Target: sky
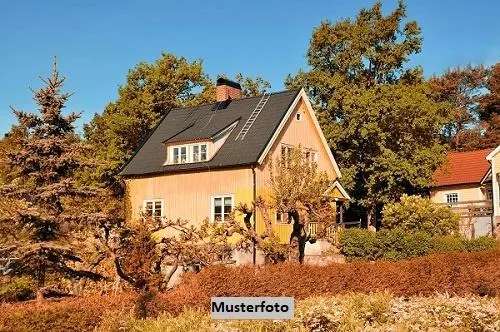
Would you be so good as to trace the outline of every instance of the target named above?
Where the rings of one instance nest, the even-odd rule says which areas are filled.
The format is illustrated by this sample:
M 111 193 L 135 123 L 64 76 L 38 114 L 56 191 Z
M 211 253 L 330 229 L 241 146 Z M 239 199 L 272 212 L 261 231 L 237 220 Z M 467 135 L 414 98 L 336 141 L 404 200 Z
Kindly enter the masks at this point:
M 54 0 L 48 1 L 0 0 L 0 137 L 16 122 L 9 106 L 28 111 L 36 111 L 30 89 L 42 86 L 39 77 L 49 75 L 54 55 L 58 60 L 58 67 L 63 75 L 67 77 L 65 90 L 74 93 L 67 105 L 67 111 L 81 112 L 81 117 L 77 123 L 79 132 L 95 113 L 101 113 L 107 103 L 117 98 L 117 87 L 124 83 L 127 71 L 142 61 L 151 62 L 160 57 L 162 52 L 170 52 L 191 60 L 202 59 L 206 72 L 213 78 L 222 73 L 232 77 L 239 72 L 249 76 L 261 76 L 271 83 L 272 91 L 284 90 L 283 81 L 287 75 L 307 66 L 305 56 L 312 30 L 323 20 L 335 21 L 355 16 L 361 8 L 370 7 L 375 1 L 346 0 L 304 1 L 289 0 L 285 1 L 226 1 L 150 1 Z M 489 65 L 500 61 L 500 1 L 474 0 L 407 0 L 408 19 L 417 21 L 422 28 L 423 48 L 421 53 L 412 57 L 410 64 L 423 66 L 426 77 L 444 72 L 449 67 L 477 64 Z M 382 9 L 387 13 L 396 7 L 397 0 L 385 0 Z

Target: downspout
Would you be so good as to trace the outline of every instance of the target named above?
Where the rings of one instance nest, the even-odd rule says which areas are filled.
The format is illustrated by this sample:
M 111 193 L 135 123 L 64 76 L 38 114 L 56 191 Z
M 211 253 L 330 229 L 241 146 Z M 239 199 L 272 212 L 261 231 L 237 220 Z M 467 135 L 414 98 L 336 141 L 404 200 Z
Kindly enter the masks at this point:
M 256 175 L 255 166 L 252 166 L 253 189 L 253 201 L 255 204 L 256 198 Z M 257 241 L 253 240 L 253 265 L 256 265 L 256 242 Z M 256 208 L 253 213 L 253 229 L 255 233 L 256 231 Z

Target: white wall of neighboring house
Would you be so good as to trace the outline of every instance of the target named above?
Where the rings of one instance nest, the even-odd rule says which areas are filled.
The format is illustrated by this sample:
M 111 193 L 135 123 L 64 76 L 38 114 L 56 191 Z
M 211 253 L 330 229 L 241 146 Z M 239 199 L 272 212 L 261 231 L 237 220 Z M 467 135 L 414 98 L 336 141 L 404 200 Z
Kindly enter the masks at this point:
M 447 203 L 447 195 L 455 193 L 458 194 L 458 202 L 482 201 L 487 199 L 486 194 L 486 186 L 489 186 L 489 183 L 482 186 L 471 184 L 473 185 L 467 184 L 469 185 L 456 185 L 452 186 L 440 187 L 432 189 L 430 197 L 433 202 L 438 203 Z
M 494 214 L 497 224 L 500 224 L 500 178 L 499 180 L 500 174 L 500 144 L 496 149 L 491 152 L 486 158 L 491 163 L 492 177 L 491 175 L 492 180 L 493 194 L 493 202 Z

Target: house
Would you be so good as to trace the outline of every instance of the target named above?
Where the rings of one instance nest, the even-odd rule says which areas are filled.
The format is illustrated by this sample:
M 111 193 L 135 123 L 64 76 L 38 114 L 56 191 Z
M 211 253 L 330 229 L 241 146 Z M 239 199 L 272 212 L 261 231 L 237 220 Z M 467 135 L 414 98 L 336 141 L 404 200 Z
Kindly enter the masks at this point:
M 492 185 L 492 192 L 493 218 L 494 224 L 497 230 L 500 227 L 500 145 L 488 154 L 486 158 L 490 164 L 490 171 L 488 177 L 490 178 Z M 500 235 L 498 231 L 496 233 L 497 238 Z
M 460 152 L 451 152 L 447 154 L 446 160 L 442 167 L 435 172 L 434 177 L 434 184 L 430 192 L 430 197 L 432 201 L 436 203 L 449 205 L 458 213 L 462 216 L 461 231 L 466 235 L 472 237 L 480 235 L 492 234 L 495 227 L 494 211 L 495 205 L 498 212 L 498 165 L 496 171 L 491 167 L 498 153 L 498 147 L 495 151 L 488 149 Z M 492 171 L 495 171 L 495 176 L 492 176 Z M 495 199 L 494 191 L 497 194 Z M 498 162 L 500 165 L 500 158 Z
M 310 102 L 304 90 L 278 92 L 255 97 L 241 98 L 241 88 L 239 84 L 226 79 L 219 78 L 216 87 L 216 102 L 195 107 L 174 109 L 168 112 L 121 172 L 126 184 L 128 219 L 138 219 L 143 214 L 171 219 L 181 218 L 196 224 L 208 218 L 213 222 L 223 222 L 238 203 L 250 203 L 257 197 L 265 193 L 270 174 L 270 161 L 288 153 L 300 145 L 305 152 L 305 156 L 318 164 L 319 168 L 327 172 L 332 181 L 332 192 L 339 205 L 349 197 L 338 181 L 341 176 L 339 169 L 323 135 Z M 288 242 L 292 226 L 279 214 L 274 215 L 274 229 L 283 242 Z M 265 228 L 257 213 L 256 228 L 258 232 Z

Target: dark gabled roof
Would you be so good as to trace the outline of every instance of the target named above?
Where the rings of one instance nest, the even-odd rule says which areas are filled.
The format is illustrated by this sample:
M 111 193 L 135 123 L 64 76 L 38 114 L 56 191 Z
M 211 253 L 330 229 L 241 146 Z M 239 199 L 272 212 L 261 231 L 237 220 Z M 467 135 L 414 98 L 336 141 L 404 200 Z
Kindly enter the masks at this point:
M 198 169 L 212 169 L 222 167 L 256 164 L 259 157 L 265 148 L 299 92 L 298 90 L 272 93 L 269 99 L 243 140 L 234 140 L 262 97 L 259 96 L 232 100 L 229 104 L 225 103 L 222 108 L 216 103 L 202 105 L 197 107 L 174 109 L 167 113 L 160 123 L 122 170 L 120 176 L 130 176 Z M 169 165 L 164 165 L 167 155 L 166 144 L 176 142 L 184 142 L 208 139 L 236 122 L 238 123 L 225 142 L 212 159 L 206 162 Z

